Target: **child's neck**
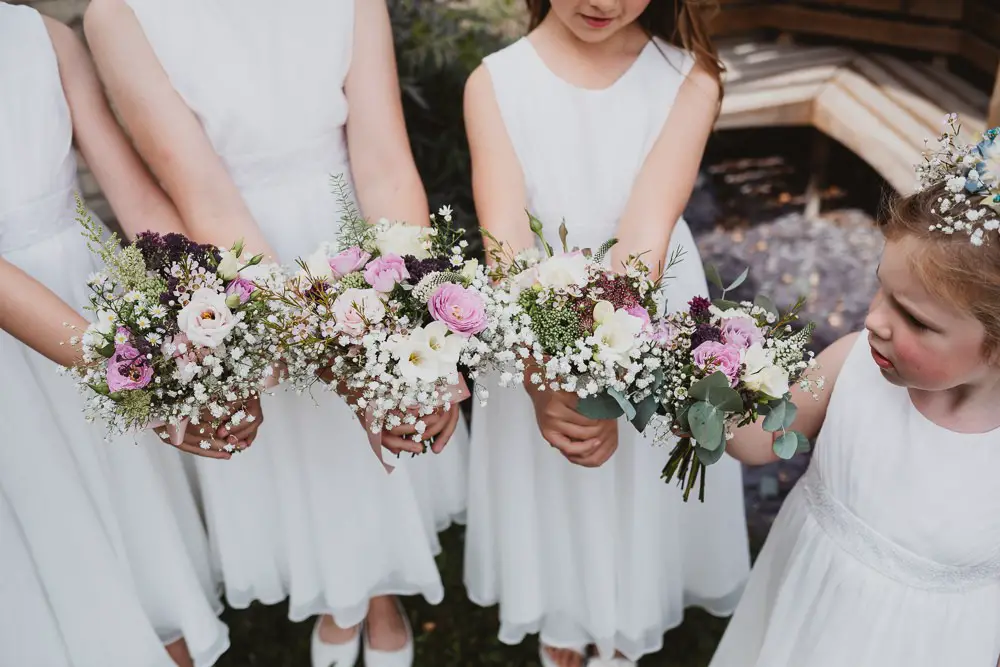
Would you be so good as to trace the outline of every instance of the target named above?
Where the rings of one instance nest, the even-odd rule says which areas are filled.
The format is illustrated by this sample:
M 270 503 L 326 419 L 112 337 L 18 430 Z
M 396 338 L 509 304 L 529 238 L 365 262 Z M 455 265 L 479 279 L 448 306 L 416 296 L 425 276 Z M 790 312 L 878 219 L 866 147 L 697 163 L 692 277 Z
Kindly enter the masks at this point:
M 1000 427 L 1000 375 L 992 374 L 987 378 L 975 384 L 964 385 L 947 390 L 937 391 L 930 391 L 908 388 L 911 401 L 916 409 L 929 420 L 941 427 L 960 433 L 978 434 L 990 432 Z

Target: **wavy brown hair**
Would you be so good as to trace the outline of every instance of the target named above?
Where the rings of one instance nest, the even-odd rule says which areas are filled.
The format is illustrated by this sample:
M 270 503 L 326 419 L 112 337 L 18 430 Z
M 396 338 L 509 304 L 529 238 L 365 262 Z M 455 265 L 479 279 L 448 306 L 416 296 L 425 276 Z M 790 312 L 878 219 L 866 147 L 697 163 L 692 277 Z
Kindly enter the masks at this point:
M 657 37 L 692 54 L 699 66 L 716 79 L 720 86 L 721 97 L 721 78 L 725 68 L 709 36 L 707 25 L 709 14 L 717 9 L 715 0 L 652 0 L 636 21 L 650 37 Z M 536 28 L 548 14 L 551 8 L 550 0 L 525 0 L 530 14 L 530 30 Z

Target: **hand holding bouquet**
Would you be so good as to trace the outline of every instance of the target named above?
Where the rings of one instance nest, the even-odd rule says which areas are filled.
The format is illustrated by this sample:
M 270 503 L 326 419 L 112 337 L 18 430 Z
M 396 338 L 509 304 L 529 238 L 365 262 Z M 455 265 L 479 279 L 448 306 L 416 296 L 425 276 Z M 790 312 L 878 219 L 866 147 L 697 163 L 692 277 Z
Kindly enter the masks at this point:
M 272 361 L 277 357 L 277 341 L 265 321 L 276 313 L 272 305 L 258 293 L 258 284 L 277 279 L 275 271 L 261 267 L 259 255 L 244 261 L 240 242 L 228 250 L 192 242 L 180 234 L 141 233 L 135 242 L 121 249 L 115 236 L 104 242 L 101 228 L 78 201 L 78 217 L 84 228 L 90 249 L 102 259 L 106 268 L 89 279 L 90 307 L 98 319 L 74 342 L 82 346 L 83 362 L 70 371 L 88 398 L 86 410 L 87 419 L 101 418 L 116 434 L 165 425 L 174 446 L 182 446 L 188 424 L 205 424 L 199 449 L 213 450 L 213 432 L 226 420 L 233 427 L 257 419 L 240 406 L 256 399 L 263 388 L 276 383 Z M 219 448 L 230 454 L 236 447 L 231 441 Z
M 804 390 L 822 386 L 822 378 L 812 381 L 805 372 L 813 366 L 812 354 L 806 350 L 813 328 L 811 323 L 795 333 L 791 326 L 801 306 L 801 302 L 783 316 L 767 298 L 760 297 L 753 303 L 736 303 L 722 299 L 712 302 L 698 296 L 691 301 L 687 310 L 672 314 L 657 325 L 657 337 L 667 356 L 667 374 L 659 390 L 661 414 L 666 416 L 671 430 L 680 437 L 663 472 L 664 479 L 669 482 L 676 476 L 687 500 L 695 485 L 699 484 L 699 497 L 703 502 L 705 489 L 705 468 L 721 459 L 733 428 L 753 423 L 763 415 L 763 428 L 775 434 L 774 453 L 781 458 L 788 459 L 798 452 L 808 450 L 808 440 L 800 433 L 789 430 L 798 410 L 790 399 L 789 386 L 797 381 Z M 717 273 L 710 268 L 708 277 L 721 287 Z M 745 273 L 726 289 L 734 289 L 747 277 Z
M 382 430 L 412 430 L 411 440 L 422 444 L 427 426 L 425 418 L 468 397 L 469 392 L 458 370 L 461 365 L 475 377 L 493 361 L 513 323 L 515 309 L 491 288 L 487 274 L 474 259 L 466 261 L 461 253 L 466 244 L 451 224 L 451 211 L 444 207 L 429 228 L 384 220 L 372 224 L 362 219 L 341 185 L 341 203 L 345 212 L 338 244 L 325 243 L 305 261 L 274 297 L 283 311 L 276 325 L 292 380 L 301 391 L 312 386 L 320 373 L 365 422 L 373 448 L 380 457 Z

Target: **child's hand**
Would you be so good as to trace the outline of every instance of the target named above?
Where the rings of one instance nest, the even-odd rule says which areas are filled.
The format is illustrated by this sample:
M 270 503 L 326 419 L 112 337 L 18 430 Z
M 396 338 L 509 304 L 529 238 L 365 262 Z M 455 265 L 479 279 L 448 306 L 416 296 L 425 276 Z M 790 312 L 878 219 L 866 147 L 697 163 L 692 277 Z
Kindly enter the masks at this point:
M 255 439 L 263 418 L 259 398 L 254 398 L 242 403 L 231 404 L 231 411 L 227 422 L 213 433 L 208 423 L 212 419 L 207 413 L 199 424 L 188 423 L 182 441 L 176 447 L 186 453 L 203 457 L 228 460 L 234 451 L 241 451 L 250 446 Z M 167 426 L 162 426 L 154 429 L 161 439 L 168 444 L 172 444 Z M 210 443 L 207 449 L 202 446 L 204 442 Z M 233 420 L 233 416 L 238 414 L 240 419 Z M 238 421 L 238 424 L 233 424 L 232 421 Z
M 260 426 L 263 422 L 263 415 L 259 397 L 255 397 L 246 401 L 241 404 L 237 403 L 231 405 L 232 411 L 226 423 L 218 429 L 216 434 L 217 438 L 226 440 L 227 443 L 235 445 L 240 451 L 250 446 L 256 437 Z M 235 415 L 239 415 L 239 419 L 233 419 Z
M 583 416 L 575 409 L 579 398 L 573 393 L 555 391 L 530 391 L 534 403 L 536 420 L 541 434 L 549 444 L 556 448 L 572 463 L 588 467 L 597 467 L 606 462 L 618 447 L 617 420 L 594 420 Z
M 457 405 L 453 405 L 448 409 L 440 408 L 430 415 L 421 418 L 426 427 L 420 439 L 425 441 L 434 440 L 430 450 L 436 454 L 442 451 L 456 430 L 459 414 L 459 409 Z M 387 429 L 382 432 L 382 446 L 397 455 L 404 451 L 420 454 L 424 452 L 424 445 L 411 439 L 416 430 L 415 425 L 403 424 L 393 429 Z

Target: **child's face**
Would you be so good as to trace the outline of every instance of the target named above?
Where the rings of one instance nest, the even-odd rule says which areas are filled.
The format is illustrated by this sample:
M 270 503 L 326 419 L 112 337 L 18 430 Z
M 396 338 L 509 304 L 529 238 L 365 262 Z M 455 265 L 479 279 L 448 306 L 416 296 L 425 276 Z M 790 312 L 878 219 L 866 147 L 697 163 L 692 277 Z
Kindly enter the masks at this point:
M 580 40 L 592 43 L 602 42 L 633 22 L 644 12 L 651 0 L 550 0 L 551 10 L 570 31 Z
M 977 319 L 954 304 L 927 293 L 910 266 L 911 256 L 920 252 L 919 241 L 909 237 L 886 243 L 879 268 L 880 289 L 873 299 L 865 322 L 874 359 L 886 380 L 898 385 L 929 391 L 936 391 L 977 384 L 994 372 L 984 355 L 985 329 Z

